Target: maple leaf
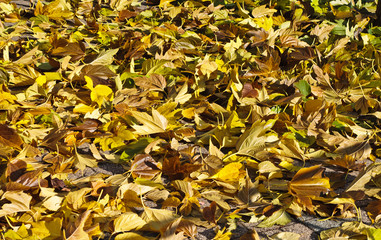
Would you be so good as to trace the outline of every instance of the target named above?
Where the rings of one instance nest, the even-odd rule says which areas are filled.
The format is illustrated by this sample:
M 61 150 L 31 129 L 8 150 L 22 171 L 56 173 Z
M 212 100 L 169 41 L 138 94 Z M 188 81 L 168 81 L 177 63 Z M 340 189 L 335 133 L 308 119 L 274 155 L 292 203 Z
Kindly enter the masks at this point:
M 135 129 L 136 134 L 144 135 L 157 133 L 161 133 L 166 131 L 168 123 L 168 120 L 161 114 L 156 110 L 152 108 L 152 116 L 148 115 L 147 113 L 143 113 L 135 111 L 130 111 L 131 115 L 143 125 L 135 125 L 131 126 Z
M 313 208 L 311 200 L 315 198 L 320 196 L 321 192 L 325 194 L 329 192 L 330 187 L 329 178 L 322 176 L 324 170 L 318 165 L 307 168 L 303 168 L 298 171 L 294 176 L 290 182 L 288 187 L 291 194 L 297 197 L 299 201 L 305 205 L 308 209 L 312 210 Z

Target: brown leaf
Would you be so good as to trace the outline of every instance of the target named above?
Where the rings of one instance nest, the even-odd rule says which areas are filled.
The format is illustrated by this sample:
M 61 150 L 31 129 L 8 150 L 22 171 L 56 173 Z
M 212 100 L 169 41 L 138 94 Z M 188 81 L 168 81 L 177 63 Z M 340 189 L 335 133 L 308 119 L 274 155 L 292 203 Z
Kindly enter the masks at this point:
M 239 240 L 260 240 L 260 238 L 258 234 L 255 229 L 252 229 L 251 231 L 241 236 Z
M 91 210 L 88 210 L 81 214 L 80 218 L 77 219 L 75 226 L 73 226 L 67 234 L 68 237 L 67 240 L 90 239 L 92 239 L 93 232 L 98 232 L 96 231 L 99 227 L 99 223 L 95 223 L 94 225 L 90 225 L 93 221 L 91 217 Z
M 377 200 L 370 202 L 366 208 L 365 209 L 368 213 L 369 217 L 374 221 L 377 219 L 375 218 L 379 219 L 379 217 L 378 217 L 381 213 L 381 200 Z
M 321 84 L 325 86 L 331 86 L 330 82 L 330 78 L 328 74 L 324 72 L 321 68 L 316 65 L 313 65 L 313 69 L 315 74 L 316 74 L 316 80 Z
M 109 78 L 115 77 L 115 73 L 110 70 L 107 66 L 101 65 L 97 65 L 89 64 L 84 67 L 81 70 L 80 77 L 79 75 L 80 80 L 84 80 L 84 77 L 87 76 L 91 78 L 93 82 L 93 87 L 98 86 L 96 85 L 100 84 L 112 87 L 112 83 Z
M 350 170 L 354 170 L 358 171 L 361 170 L 365 167 L 365 163 L 363 162 L 356 162 L 356 160 L 353 156 L 347 155 L 343 155 L 345 156 L 336 157 L 336 158 L 332 160 L 330 160 L 326 161 L 330 164 L 344 168 Z
M 304 47 L 302 48 L 298 47 L 291 50 L 292 49 L 287 49 L 281 56 L 281 66 L 282 66 L 286 69 L 291 69 L 301 61 L 311 59 L 315 57 L 315 55 L 314 50 L 310 47 Z
M 80 125 L 75 127 L 69 128 L 72 130 L 88 131 L 92 132 L 96 131 L 101 124 L 102 123 L 98 120 L 94 119 L 85 119 L 83 123 Z
M 119 12 L 119 21 L 123 21 L 130 18 L 135 17 L 139 14 L 135 11 L 130 11 L 126 9 L 123 9 L 123 10 Z
M 157 162 L 148 154 L 139 154 L 137 155 L 136 155 L 133 162 L 131 166 L 131 170 L 133 178 L 139 177 L 143 178 L 152 179 L 160 170 L 157 166 Z
M 253 89 L 253 85 L 250 83 L 245 83 L 243 87 L 242 94 L 242 98 L 248 97 L 250 98 L 254 98 L 258 97 L 259 93 L 258 92 L 254 87 Z
M 321 25 L 323 26 L 316 25 L 314 29 L 311 30 L 310 34 L 316 36 L 319 40 L 319 42 L 323 42 L 325 39 L 329 37 L 329 34 L 335 26 L 336 25 L 330 25 L 326 24 L 328 25 Z
M 123 49 L 124 57 L 126 60 L 134 58 L 135 59 L 139 59 L 143 57 L 143 56 L 146 52 L 145 48 L 145 44 L 143 43 L 142 42 L 140 38 L 135 39 L 131 40 L 131 38 L 128 38 L 123 46 Z
M 176 233 L 178 231 L 176 231 L 182 219 L 181 217 L 180 217 L 167 226 L 165 230 L 161 235 L 161 238 L 159 239 L 166 240 L 181 240 L 186 239 L 183 235 L 183 233 L 182 232 Z
M 253 183 L 248 175 L 248 173 L 245 178 L 245 182 L 241 184 L 240 188 L 236 196 L 237 200 L 242 203 L 248 205 L 252 203 L 256 202 L 257 199 L 260 198 L 260 194 L 257 189 L 258 185 L 258 183 Z
M 16 159 L 12 161 L 7 164 L 6 177 L 10 179 L 12 181 L 16 181 L 19 177 L 25 173 L 27 165 L 25 161 Z
M 204 219 L 211 223 L 212 223 L 216 224 L 215 213 L 216 213 L 217 205 L 215 201 L 211 202 L 210 206 L 204 208 L 203 211 L 203 215 Z
M 76 61 L 84 57 L 85 55 L 85 45 L 81 42 L 75 42 L 71 43 L 64 40 L 65 41 L 60 41 L 58 42 L 56 47 L 52 50 L 51 54 L 54 56 L 61 56 L 59 57 L 71 56 L 71 61 Z
M 4 124 L 0 124 L 0 144 L 18 149 L 21 149 L 21 145 L 23 144 L 23 140 L 21 138 L 14 129 Z
M 105 196 L 107 194 L 111 194 L 112 192 L 112 187 L 111 189 L 110 184 L 106 183 L 103 181 L 98 181 L 94 182 L 91 182 L 92 187 L 93 189 L 91 193 L 89 194 L 95 197 L 99 197 L 102 193 L 102 196 Z
M 164 91 L 164 90 L 166 86 L 166 80 L 162 75 L 158 74 L 151 74 L 149 78 L 144 76 L 145 77 L 139 77 L 134 79 L 135 84 L 144 90 L 148 91 Z
M 55 151 L 58 149 L 61 154 L 69 154 L 69 150 L 60 143 L 60 140 L 64 138 L 66 136 L 67 130 L 68 129 L 53 129 L 48 133 L 50 134 L 46 135 L 40 144 L 40 146 L 46 147 L 50 149 Z
M 51 178 L 51 184 L 53 188 L 57 191 L 70 191 L 70 190 L 67 186 L 63 180 L 57 178 L 53 178 L 52 180 Z
M 361 97 L 354 103 L 354 107 L 356 111 L 359 111 L 359 109 L 362 115 L 363 113 L 363 115 L 368 113 L 369 112 L 368 108 L 372 106 L 371 105 L 368 99 L 363 96 Z
M 180 158 L 177 154 L 173 156 L 169 156 L 164 159 L 162 168 L 163 174 L 168 175 L 171 180 L 182 179 L 183 179 L 191 173 L 199 169 L 202 165 L 199 164 L 183 163 L 180 162 Z
M 255 46 L 260 46 L 264 45 L 267 40 L 269 33 L 262 28 L 261 29 L 254 31 L 252 30 L 247 32 L 247 35 L 250 36 L 250 40 L 252 41 L 252 45 Z
M 368 140 L 362 139 L 358 139 L 348 138 L 348 140 L 342 142 L 339 146 L 334 152 L 336 153 L 348 155 L 352 156 L 354 159 L 359 160 L 364 160 L 368 158 L 370 156 L 372 149 Z
M 26 190 L 35 189 L 41 187 L 48 187 L 48 181 L 45 179 L 41 179 L 42 170 L 36 170 L 34 171 L 30 171 L 23 174 L 15 180 L 13 181 L 7 182 L 7 183 L 6 187 L 7 191 Z

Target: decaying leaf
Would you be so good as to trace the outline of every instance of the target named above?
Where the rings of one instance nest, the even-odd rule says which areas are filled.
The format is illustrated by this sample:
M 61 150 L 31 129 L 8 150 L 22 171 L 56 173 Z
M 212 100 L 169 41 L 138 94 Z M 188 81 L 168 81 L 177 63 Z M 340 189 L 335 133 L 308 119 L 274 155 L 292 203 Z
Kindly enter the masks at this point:
M 23 143 L 22 139 L 20 137 L 16 132 L 15 130 L 6 125 L 2 124 L 0 124 L 0 143 L 3 145 L 11 147 L 18 149 L 20 149 L 20 148 Z
M 215 201 L 211 202 L 210 206 L 204 208 L 203 211 L 203 215 L 204 219 L 205 219 L 211 223 L 217 224 L 216 223 L 216 218 L 215 213 L 216 215 L 216 209 L 217 205 Z
M 135 156 L 134 160 L 131 166 L 131 170 L 132 174 L 134 177 L 138 177 L 151 179 L 161 170 L 157 167 L 157 163 L 150 155 L 146 154 L 140 154 L 136 156 Z

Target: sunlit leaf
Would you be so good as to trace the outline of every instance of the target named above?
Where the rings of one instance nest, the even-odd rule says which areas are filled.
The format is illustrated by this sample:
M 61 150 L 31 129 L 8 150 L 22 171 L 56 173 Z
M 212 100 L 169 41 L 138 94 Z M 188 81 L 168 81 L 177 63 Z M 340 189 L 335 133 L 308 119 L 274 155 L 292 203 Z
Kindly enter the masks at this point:
M 33 197 L 21 191 L 7 191 L 2 195 L 2 199 L 5 199 L 11 202 L 9 203 L 3 204 L 1 209 L 0 212 L 0 216 L 5 216 L 20 212 L 25 212 L 30 211 L 30 203 Z
M 292 220 L 288 213 L 285 211 L 281 209 L 272 214 L 271 216 L 267 218 L 259 224 L 258 223 L 258 227 L 270 227 L 276 224 L 277 225 L 285 225 L 292 221 Z
M 242 174 L 241 167 L 242 169 L 242 164 L 237 162 L 232 162 L 234 163 L 230 163 L 223 168 L 216 174 L 213 176 L 211 177 L 222 181 L 238 181 L 241 177 L 242 179 Z
M 160 209 L 154 209 L 145 207 L 144 212 L 141 217 L 147 223 L 146 227 L 153 231 L 159 231 L 166 227 L 173 221 L 179 217 L 171 211 L 170 210 Z
M 142 113 L 135 111 L 131 111 L 132 116 L 138 120 L 138 121 L 144 125 L 133 125 L 133 127 L 136 131 L 137 134 L 144 135 L 158 133 L 165 132 L 166 129 L 168 124 L 168 120 L 156 110 L 154 108 L 152 111 L 152 116 L 151 116 L 146 113 Z
M 328 193 L 330 186 L 329 182 L 329 178 L 322 176 L 324 170 L 318 165 L 312 167 L 300 169 L 294 176 L 289 185 L 289 189 L 292 194 L 309 197 L 318 196 L 322 193 Z
M 139 217 L 136 213 L 129 212 L 121 215 L 114 220 L 114 231 L 116 232 L 131 231 L 135 231 L 141 229 L 146 223 L 143 219 Z

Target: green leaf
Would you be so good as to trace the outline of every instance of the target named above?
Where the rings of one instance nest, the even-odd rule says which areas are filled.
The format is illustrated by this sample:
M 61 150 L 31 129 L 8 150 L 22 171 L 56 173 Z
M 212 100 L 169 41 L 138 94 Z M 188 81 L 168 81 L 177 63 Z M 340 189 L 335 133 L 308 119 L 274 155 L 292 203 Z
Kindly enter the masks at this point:
M 301 94 L 305 97 L 307 97 L 310 93 L 311 95 L 311 87 L 310 85 L 307 81 L 303 80 L 302 80 L 297 83 L 295 83 L 295 85 L 299 90 Z
M 143 153 L 144 149 L 154 140 L 151 138 L 140 138 L 138 141 L 131 143 L 120 149 L 122 151 L 123 151 L 120 157 L 120 160 L 123 161 L 130 161 L 136 154 Z
M 367 236 L 369 240 L 377 240 L 381 239 L 381 229 L 371 228 L 367 228 L 369 229 L 366 229 Z

